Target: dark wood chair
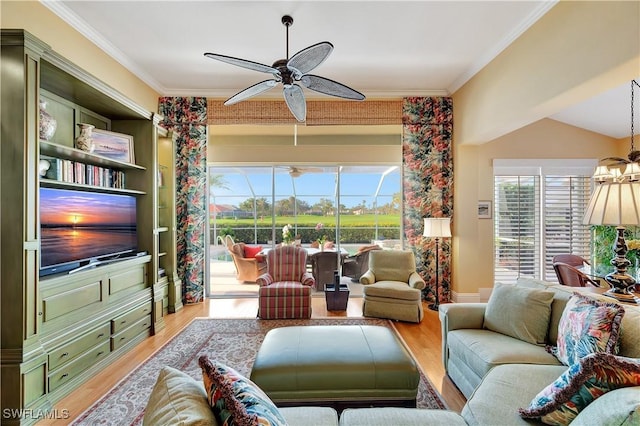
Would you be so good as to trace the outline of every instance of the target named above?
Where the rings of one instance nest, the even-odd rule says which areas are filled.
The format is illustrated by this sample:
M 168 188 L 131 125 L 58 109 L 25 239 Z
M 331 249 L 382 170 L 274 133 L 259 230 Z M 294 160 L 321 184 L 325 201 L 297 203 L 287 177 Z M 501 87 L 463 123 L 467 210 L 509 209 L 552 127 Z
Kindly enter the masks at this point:
M 572 254 L 560 254 L 553 257 L 553 263 L 559 262 L 560 263 L 564 263 L 572 266 L 577 268 L 586 265 L 591 265 L 588 261 L 582 257 L 578 255 Z
M 562 262 L 554 262 L 553 267 L 557 275 L 558 281 L 561 285 L 576 287 L 586 287 L 587 285 L 596 287 L 600 287 L 600 284 L 596 281 L 588 276 L 584 273 L 573 266 Z

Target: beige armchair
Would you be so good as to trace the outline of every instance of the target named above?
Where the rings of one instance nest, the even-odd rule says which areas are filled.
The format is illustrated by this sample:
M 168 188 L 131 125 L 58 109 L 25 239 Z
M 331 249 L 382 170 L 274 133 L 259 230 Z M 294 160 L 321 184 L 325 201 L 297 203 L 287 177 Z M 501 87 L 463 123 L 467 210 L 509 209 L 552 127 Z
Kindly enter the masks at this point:
M 421 290 L 425 288 L 426 283 L 416 271 L 416 264 L 414 255 L 412 251 L 398 250 L 378 250 L 369 252 L 369 268 L 360 278 L 360 283 L 364 285 L 363 290 L 363 316 L 385 318 L 403 321 L 419 323 L 423 317 Z

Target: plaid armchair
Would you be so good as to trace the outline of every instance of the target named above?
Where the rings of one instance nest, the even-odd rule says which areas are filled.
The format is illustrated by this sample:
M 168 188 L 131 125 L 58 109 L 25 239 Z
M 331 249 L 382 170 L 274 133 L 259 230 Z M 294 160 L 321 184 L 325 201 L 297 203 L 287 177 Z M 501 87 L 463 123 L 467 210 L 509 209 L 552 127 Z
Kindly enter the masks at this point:
M 306 270 L 307 251 L 299 247 L 286 245 L 270 250 L 267 254 L 267 272 L 258 277 L 256 281 L 259 285 L 259 300 L 258 317 L 264 319 L 278 319 L 311 318 L 311 293 L 315 283 L 313 275 Z

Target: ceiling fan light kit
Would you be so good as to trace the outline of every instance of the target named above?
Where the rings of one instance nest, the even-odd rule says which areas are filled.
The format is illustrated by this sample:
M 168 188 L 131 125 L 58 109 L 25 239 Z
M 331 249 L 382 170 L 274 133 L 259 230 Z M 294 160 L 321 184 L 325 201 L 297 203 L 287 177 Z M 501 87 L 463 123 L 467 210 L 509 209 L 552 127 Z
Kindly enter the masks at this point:
M 286 28 L 286 59 L 276 60 L 271 66 L 248 60 L 212 53 L 204 53 L 206 57 L 237 66 L 260 72 L 272 74 L 273 78 L 255 84 L 237 93 L 225 101 L 223 105 L 231 105 L 243 101 L 267 91 L 282 82 L 283 88 L 283 95 L 288 108 L 297 120 L 303 123 L 306 119 L 306 102 L 302 87 L 324 94 L 350 100 L 365 100 L 365 95 L 347 86 L 333 80 L 308 73 L 325 61 L 333 50 L 333 46 L 330 42 L 324 41 L 310 46 L 298 52 L 289 59 L 289 28 L 293 23 L 293 18 L 286 14 L 282 19 L 282 23 Z

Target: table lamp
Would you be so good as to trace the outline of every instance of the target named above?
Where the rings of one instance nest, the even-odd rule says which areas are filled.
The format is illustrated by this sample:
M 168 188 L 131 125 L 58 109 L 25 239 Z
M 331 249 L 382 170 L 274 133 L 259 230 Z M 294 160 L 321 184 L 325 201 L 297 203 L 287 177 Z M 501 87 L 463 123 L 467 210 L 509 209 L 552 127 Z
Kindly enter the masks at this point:
M 640 225 L 640 182 L 632 181 L 621 181 L 617 178 L 612 181 L 603 181 L 597 185 L 592 195 L 583 220 L 583 224 L 600 225 L 611 225 L 616 226 L 617 236 L 613 246 L 614 256 L 610 263 L 616 270 L 606 275 L 605 279 L 611 287 L 605 294 L 622 301 L 633 301 L 634 297 L 630 290 L 635 283 L 635 279 L 626 272 L 631 263 L 626 257 L 628 249 L 624 236 L 624 225 Z
M 451 237 L 450 222 L 450 218 L 424 218 L 424 228 L 423 237 L 435 238 L 436 254 L 435 253 L 436 267 L 436 280 L 435 302 L 427 307 L 432 310 L 437 311 L 439 307 L 439 242 L 440 238 Z

